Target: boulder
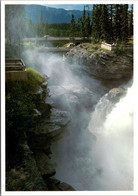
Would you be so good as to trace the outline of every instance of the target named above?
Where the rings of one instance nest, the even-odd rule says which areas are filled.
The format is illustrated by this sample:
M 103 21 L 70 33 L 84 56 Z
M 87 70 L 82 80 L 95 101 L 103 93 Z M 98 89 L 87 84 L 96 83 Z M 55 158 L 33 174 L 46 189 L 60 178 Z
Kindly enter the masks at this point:
M 53 177 L 51 178 L 46 179 L 46 184 L 47 182 L 48 189 L 54 191 L 52 190 L 57 191 L 75 191 L 75 190 L 72 186 L 67 184 L 67 183 L 59 181 L 59 180 Z
M 42 176 L 50 177 L 51 176 L 55 175 L 56 172 L 54 163 L 52 162 L 44 152 L 40 151 L 36 152 L 35 151 L 34 155 L 38 169 L 40 172 Z
M 49 116 L 47 116 L 37 123 L 34 127 L 27 131 L 28 141 L 28 143 L 31 149 L 34 150 L 46 150 L 50 148 L 51 143 L 59 139 L 65 134 L 64 129 L 66 126 L 70 121 L 70 117 L 67 111 L 62 111 L 53 108 L 52 110 L 51 108 L 51 112 Z
M 66 46 L 69 47 L 74 47 L 76 45 L 74 43 L 70 43 Z
M 6 191 L 47 191 L 48 189 L 48 188 L 41 175 L 39 171 L 35 161 L 34 156 L 28 145 L 24 143 L 20 146 L 22 150 L 22 158 L 20 161 L 17 155 L 16 160 L 16 164 L 8 164 L 6 175 Z
M 128 52 L 119 55 L 117 56 L 114 54 L 110 52 L 106 52 L 100 49 L 95 51 L 96 52 L 91 53 L 91 51 L 87 50 L 82 44 L 71 49 L 66 55 L 66 60 L 70 62 L 71 63 L 75 63 L 80 64 L 84 66 L 83 69 L 88 73 L 97 77 L 105 79 L 114 79 L 127 78 L 132 76 L 133 70 L 133 54 L 127 53 Z

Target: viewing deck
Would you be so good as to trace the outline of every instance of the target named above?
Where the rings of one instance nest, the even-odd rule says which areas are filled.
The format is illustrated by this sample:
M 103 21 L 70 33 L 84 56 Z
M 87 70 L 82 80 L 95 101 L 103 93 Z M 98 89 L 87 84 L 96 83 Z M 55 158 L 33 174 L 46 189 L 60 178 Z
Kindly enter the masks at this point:
M 25 70 L 26 67 L 22 59 L 14 59 L 6 58 L 5 61 L 5 74 L 6 82 L 11 81 L 23 81 L 27 80 L 27 74 Z

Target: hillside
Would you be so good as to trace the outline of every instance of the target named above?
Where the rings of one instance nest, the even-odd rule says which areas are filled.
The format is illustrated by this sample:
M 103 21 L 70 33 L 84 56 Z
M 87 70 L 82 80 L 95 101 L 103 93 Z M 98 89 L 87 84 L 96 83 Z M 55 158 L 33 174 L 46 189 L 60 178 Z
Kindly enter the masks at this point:
M 31 17 L 32 22 L 38 22 L 40 21 L 40 17 L 41 9 L 43 12 L 44 24 L 46 21 L 47 20 L 49 24 L 56 23 L 70 23 L 72 15 L 73 14 L 74 14 L 75 20 L 79 17 L 80 17 L 83 11 L 77 10 L 68 10 L 52 8 L 46 6 L 38 5 L 25 5 L 25 9 L 27 18 L 29 19 Z

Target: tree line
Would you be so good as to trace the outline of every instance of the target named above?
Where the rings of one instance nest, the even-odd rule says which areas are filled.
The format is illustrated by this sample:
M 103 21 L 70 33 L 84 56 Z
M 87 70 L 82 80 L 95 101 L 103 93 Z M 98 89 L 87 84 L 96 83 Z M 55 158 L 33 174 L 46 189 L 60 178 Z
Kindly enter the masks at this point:
M 65 23 L 57 24 L 48 24 L 47 20 L 44 22 L 42 9 L 41 11 L 39 23 L 32 22 L 31 17 L 28 20 L 26 17 L 24 5 L 6 5 L 5 14 L 5 29 L 6 41 L 13 43 L 20 43 L 21 38 L 28 37 L 43 37 L 44 35 L 59 36 L 57 37 L 68 36 L 72 40 L 77 36 L 82 38 L 82 40 L 87 40 L 89 41 L 91 37 L 93 42 L 98 42 L 102 40 L 109 42 L 114 42 L 127 41 L 129 37 L 133 36 L 133 5 L 129 6 L 128 4 L 94 4 L 91 12 L 89 8 L 89 5 L 85 5 L 82 15 L 75 21 L 73 14 L 69 24 Z
M 72 17 L 70 25 L 70 35 L 72 38 L 76 36 L 79 30 L 82 38 L 83 39 L 88 39 L 92 37 L 93 42 L 98 42 L 101 40 L 103 40 L 107 42 L 114 42 L 112 41 L 118 42 L 122 41 L 126 42 L 127 41 L 129 37 L 133 36 L 133 6 L 132 4 L 130 8 L 127 4 L 106 4 L 100 5 L 102 4 L 96 5 L 96 3 L 93 7 L 92 11 L 92 15 L 90 16 L 89 6 L 84 6 L 84 8 L 82 16 L 75 22 L 73 14 Z

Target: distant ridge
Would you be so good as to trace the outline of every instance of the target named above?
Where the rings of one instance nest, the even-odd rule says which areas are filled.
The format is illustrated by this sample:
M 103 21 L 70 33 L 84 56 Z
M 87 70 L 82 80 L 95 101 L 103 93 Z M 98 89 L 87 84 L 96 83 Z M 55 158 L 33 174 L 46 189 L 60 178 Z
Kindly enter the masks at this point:
M 49 24 L 56 23 L 70 23 L 72 15 L 73 14 L 74 14 L 75 20 L 79 17 L 80 17 L 83 11 L 77 10 L 68 10 L 56 8 L 51 8 L 46 6 L 40 5 L 25 5 L 25 10 L 27 19 L 29 19 L 31 16 L 31 20 L 36 23 L 40 21 L 40 16 L 41 10 L 43 11 L 43 15 L 44 21 L 43 21 L 45 24 L 46 20 L 47 20 Z

